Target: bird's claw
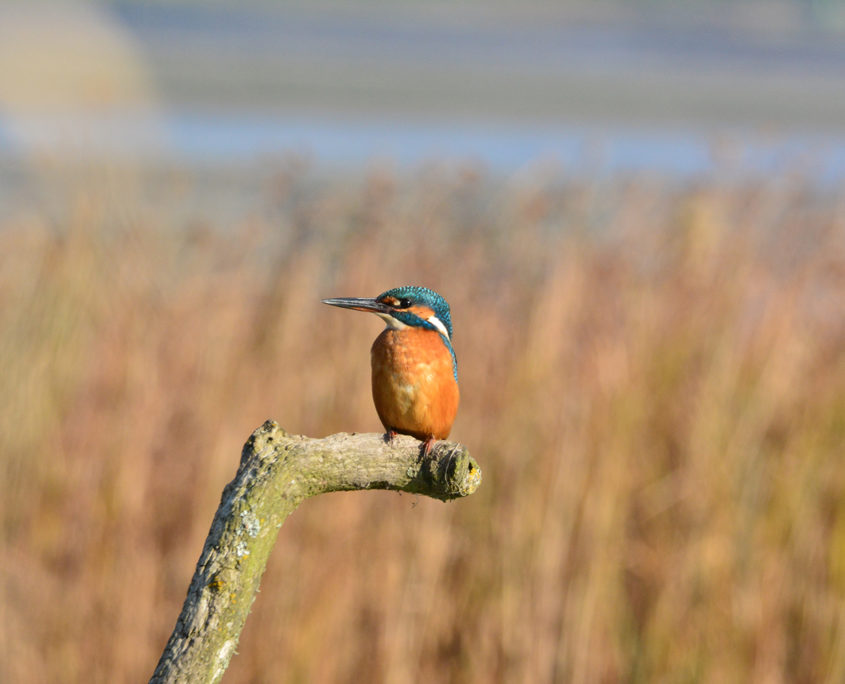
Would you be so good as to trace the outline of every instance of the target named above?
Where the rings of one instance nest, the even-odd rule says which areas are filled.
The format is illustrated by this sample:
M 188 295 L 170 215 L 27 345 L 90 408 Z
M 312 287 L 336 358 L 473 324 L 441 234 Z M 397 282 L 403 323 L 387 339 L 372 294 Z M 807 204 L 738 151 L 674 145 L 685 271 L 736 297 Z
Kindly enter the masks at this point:
M 422 455 L 424 458 L 428 458 L 436 441 L 437 441 L 434 437 L 430 437 L 423 441 L 422 448 Z

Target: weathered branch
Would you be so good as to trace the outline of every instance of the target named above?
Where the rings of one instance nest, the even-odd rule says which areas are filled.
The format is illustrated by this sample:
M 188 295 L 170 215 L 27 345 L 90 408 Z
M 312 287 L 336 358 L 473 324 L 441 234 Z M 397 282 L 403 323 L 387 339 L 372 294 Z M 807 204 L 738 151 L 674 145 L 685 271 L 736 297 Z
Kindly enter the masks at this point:
M 463 446 L 454 443 L 438 442 L 428 457 L 421 456 L 420 441 L 400 436 L 388 445 L 381 435 L 340 433 L 320 440 L 288 434 L 273 421 L 267 421 L 246 441 L 236 477 L 225 488 L 180 615 L 150 682 L 218 682 L 230 663 L 279 530 L 287 516 L 307 497 L 327 492 L 360 489 L 388 489 L 425 495 L 446 501 L 473 493 L 481 481 L 481 470 Z

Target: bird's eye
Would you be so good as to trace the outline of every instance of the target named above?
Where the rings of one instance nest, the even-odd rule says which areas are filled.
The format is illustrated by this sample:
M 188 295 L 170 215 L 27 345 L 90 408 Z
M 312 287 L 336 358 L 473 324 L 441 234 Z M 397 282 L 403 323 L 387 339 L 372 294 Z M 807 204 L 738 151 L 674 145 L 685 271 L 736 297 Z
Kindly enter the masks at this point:
M 398 300 L 397 308 L 404 309 L 408 309 L 411 305 L 411 301 L 406 298 L 402 298 Z

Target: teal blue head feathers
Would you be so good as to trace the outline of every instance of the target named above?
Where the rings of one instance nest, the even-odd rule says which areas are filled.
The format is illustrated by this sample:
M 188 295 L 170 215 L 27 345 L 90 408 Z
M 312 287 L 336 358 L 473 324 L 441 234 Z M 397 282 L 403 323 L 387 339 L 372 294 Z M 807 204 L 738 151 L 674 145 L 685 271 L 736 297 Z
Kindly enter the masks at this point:
M 449 305 L 442 296 L 430 289 L 419 286 L 401 286 L 384 292 L 377 297 L 375 301 L 391 304 L 393 309 L 390 315 L 406 325 L 437 330 L 451 340 L 453 332 Z M 431 309 L 433 316 L 424 316 L 423 312 L 425 308 Z

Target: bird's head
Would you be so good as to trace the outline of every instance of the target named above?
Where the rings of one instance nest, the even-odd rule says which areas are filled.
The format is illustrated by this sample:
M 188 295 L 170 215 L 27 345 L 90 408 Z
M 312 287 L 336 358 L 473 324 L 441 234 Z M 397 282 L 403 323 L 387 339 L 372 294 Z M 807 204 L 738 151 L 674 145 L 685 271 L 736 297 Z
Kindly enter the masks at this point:
M 432 330 L 441 334 L 447 341 L 451 342 L 452 334 L 452 325 L 449 305 L 441 295 L 427 288 L 418 286 L 402 286 L 386 291 L 374 298 L 339 298 L 323 299 L 323 303 L 335 306 L 374 313 L 384 320 L 388 327 L 399 330 L 410 327 L 414 327 Z

